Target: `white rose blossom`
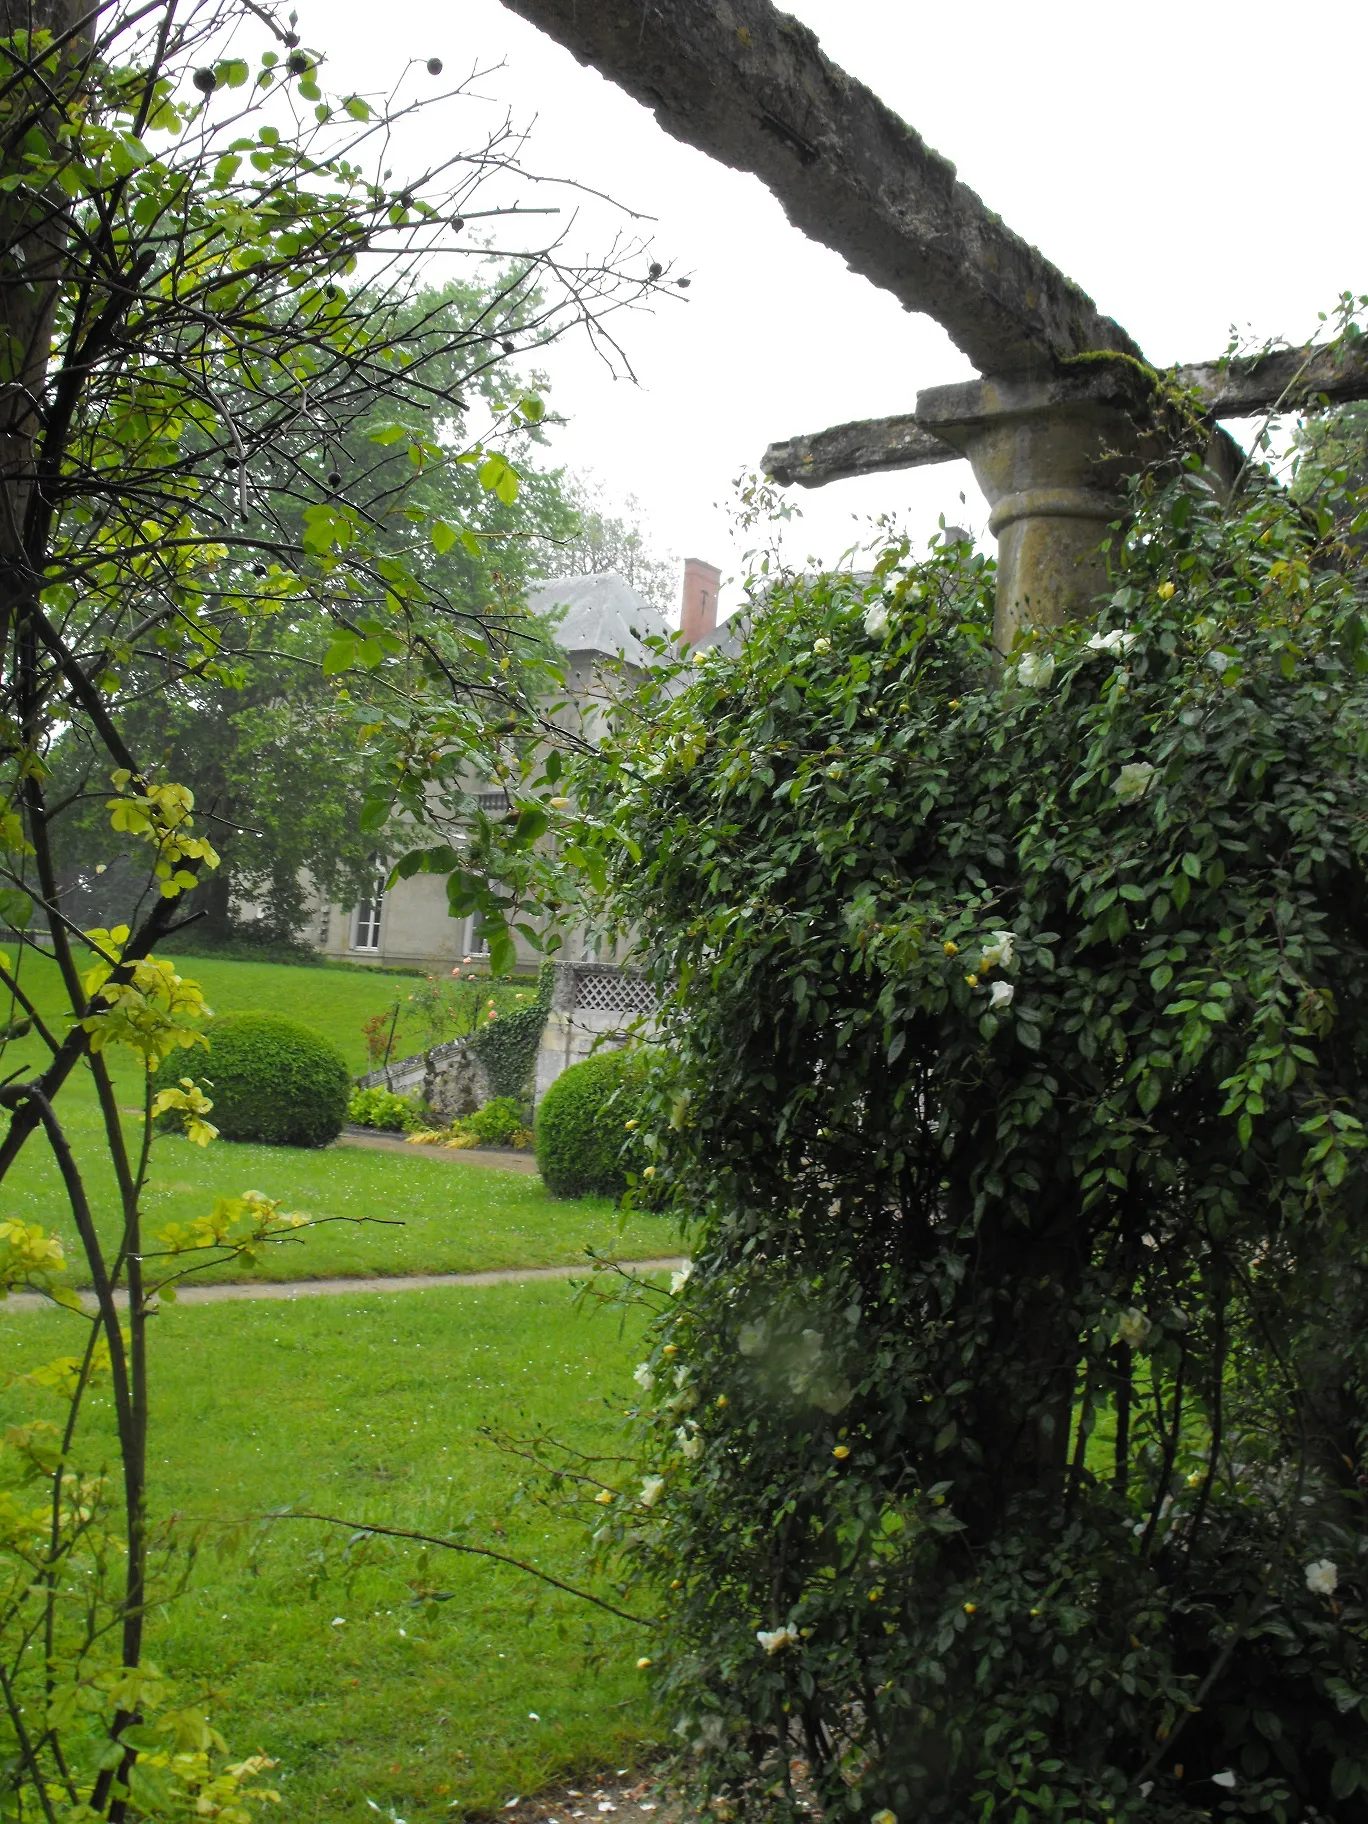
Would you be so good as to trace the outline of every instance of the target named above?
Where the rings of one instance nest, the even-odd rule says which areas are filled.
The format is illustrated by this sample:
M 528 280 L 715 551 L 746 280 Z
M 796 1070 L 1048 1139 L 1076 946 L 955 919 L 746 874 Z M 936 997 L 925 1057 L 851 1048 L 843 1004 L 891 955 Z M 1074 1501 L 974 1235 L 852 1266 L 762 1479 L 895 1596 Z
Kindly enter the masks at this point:
M 654 1388 L 655 1382 L 655 1376 L 648 1362 L 641 1362 L 634 1371 L 633 1378 L 638 1385 L 643 1391 L 648 1392 Z
M 671 1273 L 670 1291 L 672 1295 L 678 1295 L 691 1276 L 693 1268 L 692 1260 L 685 1260 L 680 1269 Z
M 661 1476 L 643 1478 L 641 1493 L 639 1498 L 641 1505 L 649 1508 L 655 1505 L 665 1488 L 665 1478 Z
M 1147 1339 L 1153 1327 L 1151 1321 L 1146 1314 L 1137 1308 L 1132 1307 L 1122 1315 L 1119 1325 L 1119 1339 L 1124 1345 L 1133 1350 L 1139 1349 Z
M 1232 1791 L 1237 1785 L 1237 1776 L 1233 1770 L 1226 1769 L 1211 1776 L 1212 1783 L 1217 1786 Z
M 1015 934 L 1009 930 L 999 930 L 992 933 L 992 942 L 984 948 L 980 961 L 978 973 L 982 974 L 995 967 L 1007 968 L 1013 960 L 1015 941 Z
M 889 615 L 887 607 L 882 603 L 875 603 L 864 613 L 863 622 L 865 633 L 872 639 L 882 638 L 886 634 L 889 624 Z
M 1015 992 L 1015 986 L 1007 981 L 998 980 L 991 985 L 989 1004 L 989 1011 L 994 1012 L 1007 1008 L 1012 1004 Z
M 1134 645 L 1138 635 L 1119 629 L 1112 629 L 1105 633 L 1097 632 L 1093 633 L 1086 643 L 1086 649 L 1095 652 L 1103 652 L 1116 656 L 1124 656 Z
M 1307 1587 L 1312 1593 L 1329 1596 L 1334 1594 L 1338 1585 L 1338 1570 L 1336 1564 L 1328 1558 L 1309 1563 L 1305 1568 L 1305 1578 Z
M 703 1451 L 703 1439 L 695 1432 L 691 1432 L 683 1425 L 676 1429 L 675 1436 L 679 1451 L 687 1461 L 696 1461 Z
M 1121 768 L 1114 784 L 1115 795 L 1124 802 L 1136 801 L 1145 795 L 1151 784 L 1156 770 L 1148 761 L 1125 765 Z
M 816 639 L 813 643 L 812 649 L 814 654 L 823 656 L 831 652 L 831 643 L 829 639 L 823 636 Z
M 1024 688 L 1042 690 L 1049 688 L 1055 671 L 1055 658 L 1050 654 L 1026 653 L 1018 663 L 1016 673 L 1018 681 Z
M 790 1625 L 771 1631 L 757 1630 L 757 1640 L 767 1653 L 773 1655 L 787 1646 L 798 1642 L 800 1637 L 797 1631 Z

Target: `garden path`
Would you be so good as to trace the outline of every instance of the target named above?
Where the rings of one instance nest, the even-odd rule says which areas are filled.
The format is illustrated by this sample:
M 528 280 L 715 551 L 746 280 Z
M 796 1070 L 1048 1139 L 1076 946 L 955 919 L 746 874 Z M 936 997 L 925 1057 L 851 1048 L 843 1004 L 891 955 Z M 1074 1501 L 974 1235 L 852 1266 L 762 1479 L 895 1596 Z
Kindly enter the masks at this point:
M 574 1277 L 587 1271 L 588 1264 L 496 1269 L 466 1273 L 322 1278 L 308 1280 L 207 1285 L 180 1289 L 176 1302 L 185 1305 L 261 1299 L 291 1300 L 308 1297 L 396 1292 L 451 1287 L 478 1287 Z M 679 1270 L 684 1264 L 683 1256 L 613 1262 L 624 1272 L 643 1273 Z M 37 1293 L 15 1293 L 0 1304 L 0 1312 L 48 1307 L 51 1301 Z M 94 1294 L 82 1293 L 88 1308 L 94 1310 Z M 121 1292 L 114 1295 L 121 1308 L 126 1305 L 126 1295 Z
M 491 1148 L 451 1148 L 440 1144 L 416 1145 L 396 1136 L 357 1128 L 345 1128 L 334 1145 L 355 1146 L 372 1150 L 387 1150 L 533 1175 L 537 1172 L 535 1155 L 530 1152 Z

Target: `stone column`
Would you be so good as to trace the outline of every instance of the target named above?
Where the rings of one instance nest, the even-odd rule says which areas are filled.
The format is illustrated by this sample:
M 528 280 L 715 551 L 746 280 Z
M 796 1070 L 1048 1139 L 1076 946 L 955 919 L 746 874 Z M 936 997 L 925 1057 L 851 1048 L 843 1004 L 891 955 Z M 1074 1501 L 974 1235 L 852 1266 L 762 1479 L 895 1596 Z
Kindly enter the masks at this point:
M 1106 565 L 1100 547 L 1112 523 L 1124 517 L 1123 479 L 1158 454 L 1159 443 L 1145 406 L 1143 380 L 1122 363 L 1113 370 L 1090 365 L 1083 376 L 1037 382 L 988 378 L 922 392 L 917 400 L 917 423 L 967 456 L 991 509 L 989 527 L 1000 543 L 994 644 L 1007 654 L 1024 627 L 1051 627 L 1088 614 L 1106 586 Z

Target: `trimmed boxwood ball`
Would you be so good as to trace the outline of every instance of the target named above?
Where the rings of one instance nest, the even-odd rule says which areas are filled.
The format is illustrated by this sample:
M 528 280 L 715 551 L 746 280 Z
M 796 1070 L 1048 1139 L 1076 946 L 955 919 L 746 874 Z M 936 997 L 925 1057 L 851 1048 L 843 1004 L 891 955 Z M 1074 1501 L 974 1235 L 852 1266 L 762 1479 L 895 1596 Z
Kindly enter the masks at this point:
M 625 1123 L 636 1115 L 645 1081 L 645 1062 L 638 1053 L 620 1050 L 600 1053 L 570 1067 L 550 1086 L 537 1111 L 535 1137 L 537 1166 L 548 1189 L 558 1198 L 591 1195 L 618 1196 L 626 1189 L 626 1163 L 622 1155 L 628 1135 Z
M 338 1137 L 346 1117 L 351 1081 L 345 1057 L 331 1041 L 301 1022 L 273 1013 L 247 1012 L 222 1016 L 205 1028 L 210 1050 L 192 1060 L 180 1050 L 158 1070 L 153 1087 L 169 1087 L 189 1073 L 204 1084 L 214 1103 L 210 1118 L 225 1140 L 320 1148 Z

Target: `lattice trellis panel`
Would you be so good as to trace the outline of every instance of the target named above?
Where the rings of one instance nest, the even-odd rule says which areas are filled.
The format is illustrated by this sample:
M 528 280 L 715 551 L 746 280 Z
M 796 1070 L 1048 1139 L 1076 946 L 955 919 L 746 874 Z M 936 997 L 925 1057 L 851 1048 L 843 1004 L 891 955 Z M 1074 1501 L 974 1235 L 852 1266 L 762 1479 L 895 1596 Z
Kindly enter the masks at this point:
M 610 1013 L 634 1017 L 650 1015 L 655 1010 L 656 998 L 649 984 L 642 978 L 619 972 L 576 973 L 574 1007 L 576 1011 Z

